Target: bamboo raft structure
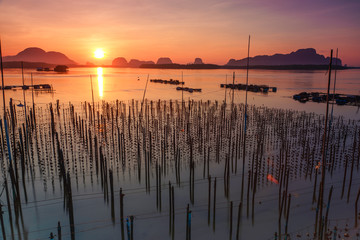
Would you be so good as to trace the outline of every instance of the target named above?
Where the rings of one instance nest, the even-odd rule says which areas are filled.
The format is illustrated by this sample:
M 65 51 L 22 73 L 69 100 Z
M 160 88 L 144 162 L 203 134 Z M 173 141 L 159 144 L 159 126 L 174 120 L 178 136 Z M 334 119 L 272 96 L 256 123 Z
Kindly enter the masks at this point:
M 52 85 L 48 84 L 36 84 L 34 85 L 12 85 L 4 86 L 4 90 L 27 90 L 32 89 L 37 90 L 52 91 L 53 89 Z M 2 86 L 0 86 L 0 90 L 2 90 Z
M 360 95 L 339 94 L 329 94 L 329 100 L 338 105 L 347 105 L 360 106 Z M 310 101 L 310 100 L 314 102 L 322 103 L 326 102 L 326 93 L 316 92 L 301 92 L 301 93 L 293 95 L 293 99 L 304 103 L 305 102 Z
M 184 85 L 184 82 L 182 81 L 172 79 L 168 80 L 158 79 L 150 79 L 150 82 L 157 83 L 165 84 L 178 85 Z
M 260 92 L 264 93 L 273 92 L 277 92 L 277 87 L 270 87 L 267 85 L 260 85 L 250 84 L 251 85 L 244 84 L 236 84 L 232 83 L 234 84 L 220 84 L 220 87 L 223 88 L 228 88 L 238 90 L 244 90 L 252 92 Z

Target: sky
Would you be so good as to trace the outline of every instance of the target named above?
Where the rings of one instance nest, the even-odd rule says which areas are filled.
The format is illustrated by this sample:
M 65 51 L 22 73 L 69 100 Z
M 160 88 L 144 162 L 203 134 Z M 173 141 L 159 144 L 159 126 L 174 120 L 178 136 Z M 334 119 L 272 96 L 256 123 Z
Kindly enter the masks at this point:
M 202 58 L 205 63 L 226 64 L 230 58 L 239 59 L 247 57 L 247 46 L 248 36 L 251 35 L 251 43 L 250 56 L 288 53 L 303 48 L 315 48 L 319 53 L 329 57 L 330 49 L 339 49 L 339 56 L 345 65 L 360 66 L 360 0 L 354 0 L 187 0 L 59 0 L 55 1 L 43 0 L 0 0 L 0 33 L 3 55 L 14 55 L 28 47 L 39 47 L 47 51 L 57 51 L 63 53 L 81 65 L 87 62 L 110 64 L 115 57 L 124 57 L 128 59 L 151 60 L 156 61 L 160 57 L 169 57 L 176 63 L 192 63 L 196 57 Z M 104 59 L 95 60 L 92 53 L 98 48 L 102 48 L 106 54 Z

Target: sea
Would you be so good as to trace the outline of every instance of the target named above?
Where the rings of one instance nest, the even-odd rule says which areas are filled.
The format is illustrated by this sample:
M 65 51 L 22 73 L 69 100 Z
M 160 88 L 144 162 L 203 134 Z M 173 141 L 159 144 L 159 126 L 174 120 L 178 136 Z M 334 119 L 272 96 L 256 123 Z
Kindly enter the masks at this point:
M 4 86 L 16 86 L 11 90 L 4 90 L 9 129 L 3 127 L 5 122 L 1 116 L 0 171 L 1 186 L 0 193 L 6 239 L 49 239 L 52 232 L 60 240 L 58 224 L 61 228 L 62 239 L 109 239 L 134 240 L 185 239 L 312 239 L 321 222 L 327 226 L 323 233 L 331 240 L 336 227 L 339 237 L 355 239 L 359 231 L 354 222 L 357 218 L 355 204 L 360 192 L 359 164 L 360 152 L 360 106 L 330 104 L 328 111 L 333 117 L 328 131 L 326 178 L 323 202 L 318 201 L 322 167 L 324 123 L 327 104 L 323 102 L 300 102 L 293 99 L 293 95 L 302 92 L 326 93 L 330 72 L 317 70 L 286 71 L 266 70 L 241 70 L 185 70 L 95 67 L 91 68 L 70 68 L 67 73 L 44 72 L 31 69 L 5 69 Z M 331 91 L 338 94 L 360 95 L 360 69 L 331 71 L 330 81 Z M 244 114 L 246 91 L 222 88 L 220 84 L 245 84 L 248 77 L 249 84 L 270 86 L 269 93 L 248 92 L 246 114 Z M 178 91 L 176 85 L 156 83 L 150 79 L 177 80 L 184 82 L 184 87 L 200 88 L 201 92 Z M 49 84 L 52 90 L 21 90 L 22 84 L 29 85 Z M 19 189 L 10 179 L 9 165 L 17 166 L 15 175 Z M 324 221 L 318 214 L 320 203 L 329 214 Z M 121 222 L 120 188 L 123 194 L 123 218 Z M 144 103 L 144 113 L 139 111 L 143 99 L 147 99 Z M 16 202 L 16 191 L 20 193 L 20 204 Z M 15 109 L 8 109 L 10 98 Z M 71 215 L 74 220 L 74 230 L 71 229 Z M 9 158 L 8 144 L 13 158 Z M 37 111 L 33 116 L 33 103 Z M 6 140 L 6 130 L 10 137 Z
M 68 73 L 38 72 L 32 69 L 25 69 L 23 75 L 25 85 L 31 85 L 31 75 L 34 84 L 50 84 L 54 90 L 50 93 L 35 90 L 34 100 L 36 104 L 46 104 L 58 100 L 62 103 L 73 102 L 71 103 L 91 102 L 93 96 L 95 102 L 103 101 L 129 101 L 133 99 L 140 101 L 144 98 L 155 101 L 160 100 L 196 100 L 241 103 L 245 103 L 245 91 L 221 88 L 219 84 L 246 83 L 247 70 L 227 70 L 223 69 L 209 70 L 184 70 L 162 69 L 120 68 L 70 68 Z M 248 84 L 265 85 L 278 88 L 276 92 L 262 93 L 249 92 L 247 102 L 251 105 L 262 106 L 325 114 L 326 104 L 309 101 L 305 103 L 293 100 L 293 95 L 302 92 L 314 92 L 327 93 L 329 72 L 322 70 L 254 70 L 250 69 L 248 75 Z M 360 69 L 355 69 L 331 71 L 330 93 L 334 93 L 334 82 L 335 84 L 335 93 L 349 95 L 360 95 Z M 333 104 L 333 115 L 340 115 L 350 119 L 360 119 L 359 107 L 353 106 L 340 106 Z M 5 69 L 4 81 L 6 85 L 22 85 L 22 69 Z M 201 92 L 176 91 L 176 85 L 153 83 L 150 79 L 179 80 L 184 82 L 184 87 L 195 88 L 201 88 Z M 24 99 L 22 89 L 12 91 L 5 91 L 7 103 L 11 97 L 16 103 L 23 103 Z M 26 104 L 32 103 L 32 93 L 29 89 L 25 94 Z

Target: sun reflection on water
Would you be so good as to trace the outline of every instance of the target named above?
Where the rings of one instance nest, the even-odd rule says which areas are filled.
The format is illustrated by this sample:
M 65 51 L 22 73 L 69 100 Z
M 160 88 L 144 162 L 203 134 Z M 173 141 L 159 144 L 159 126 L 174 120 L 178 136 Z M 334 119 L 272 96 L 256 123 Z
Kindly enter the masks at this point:
M 99 92 L 99 96 L 102 100 L 103 94 L 103 69 L 102 67 L 98 67 L 97 69 L 98 85 Z

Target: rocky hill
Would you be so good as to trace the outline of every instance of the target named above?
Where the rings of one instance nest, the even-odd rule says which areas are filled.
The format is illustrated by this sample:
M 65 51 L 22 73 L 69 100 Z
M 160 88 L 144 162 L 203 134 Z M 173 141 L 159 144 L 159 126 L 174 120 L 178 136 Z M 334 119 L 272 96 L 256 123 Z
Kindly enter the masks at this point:
M 47 52 L 40 48 L 32 47 L 24 50 L 13 56 L 5 56 L 3 59 L 4 62 L 21 62 L 19 61 L 28 62 L 39 62 L 51 64 L 77 65 L 76 64 L 76 62 L 70 59 L 64 54 L 59 52 L 51 51 Z
M 250 57 L 249 64 L 252 66 L 276 66 L 283 65 L 281 66 L 290 65 L 325 65 L 329 64 L 330 58 L 324 56 L 317 53 L 315 49 L 311 48 L 306 49 L 300 49 L 294 52 L 287 54 L 277 54 L 269 56 L 270 55 L 261 55 L 253 57 Z M 231 58 L 225 66 L 246 66 L 247 62 L 247 58 L 237 60 Z M 342 66 L 342 62 L 338 58 L 337 65 Z M 336 65 L 336 60 L 337 59 L 333 59 L 333 65 Z
M 144 61 L 136 59 L 131 59 L 128 63 L 126 59 L 122 57 L 117 57 L 119 58 L 115 58 L 112 62 L 112 66 L 117 67 L 124 67 L 137 68 L 144 64 L 154 64 L 154 62 L 152 61 Z
M 172 60 L 170 58 L 166 57 L 162 57 L 158 59 L 156 64 L 160 65 L 161 64 L 173 64 Z
M 193 65 L 194 64 L 204 64 L 201 58 L 195 58 Z

